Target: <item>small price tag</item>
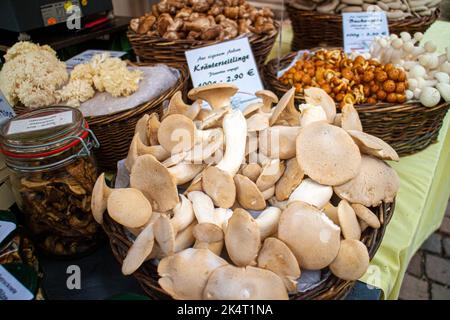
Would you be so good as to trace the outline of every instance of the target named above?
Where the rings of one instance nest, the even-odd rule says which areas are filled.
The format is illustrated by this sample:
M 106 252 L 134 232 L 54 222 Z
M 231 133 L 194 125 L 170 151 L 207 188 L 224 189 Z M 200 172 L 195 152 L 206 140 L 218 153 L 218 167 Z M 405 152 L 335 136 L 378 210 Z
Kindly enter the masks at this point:
M 12 108 L 9 104 L 6 99 L 0 91 L 0 126 L 8 120 L 14 117 L 16 115 L 15 114 Z
M 371 44 L 375 37 L 380 36 L 389 36 L 389 31 L 388 24 L 385 12 L 381 11 L 376 11 L 372 12 L 343 13 L 343 21 L 344 49 L 347 54 L 354 51 L 361 53 L 368 52 Z
M 72 111 L 66 111 L 55 114 L 41 117 L 19 120 L 14 120 L 10 122 L 10 125 L 8 130 L 8 134 L 14 134 L 35 131 L 43 130 L 69 124 L 73 122 L 72 115 Z
M 99 54 L 105 53 L 109 53 L 110 57 L 115 57 L 119 58 L 125 55 L 126 53 L 127 52 L 120 51 L 98 50 L 87 50 L 73 57 L 66 61 L 66 65 L 68 69 L 73 69 L 76 65 L 86 63 L 90 61 L 94 55 Z
M 34 298 L 33 294 L 12 275 L 2 266 L 0 264 L 0 300 L 31 300 Z
M 264 89 L 263 87 L 249 42 L 247 37 L 224 42 L 214 45 L 191 50 L 185 52 L 192 80 L 195 87 L 219 83 L 230 83 L 236 85 L 240 91 L 233 98 L 232 103 L 234 107 L 243 108 L 250 102 L 259 99 L 253 95 L 256 91 Z
M 6 238 L 8 237 L 10 233 L 16 229 L 16 224 L 12 222 L 6 221 L 0 221 L 0 243 Z

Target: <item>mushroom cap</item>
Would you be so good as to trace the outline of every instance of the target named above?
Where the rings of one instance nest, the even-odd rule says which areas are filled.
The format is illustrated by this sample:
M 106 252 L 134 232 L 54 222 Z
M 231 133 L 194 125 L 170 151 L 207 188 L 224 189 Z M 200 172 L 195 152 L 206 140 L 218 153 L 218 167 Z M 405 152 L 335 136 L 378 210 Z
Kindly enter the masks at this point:
M 297 161 L 295 157 L 286 161 L 286 168 L 280 180 L 276 184 L 275 193 L 277 201 L 283 201 L 288 199 L 291 194 L 298 186 L 301 182 L 303 180 L 304 174 Z
M 232 176 L 228 173 L 214 166 L 210 166 L 203 171 L 202 178 L 202 187 L 206 194 L 210 196 L 214 203 L 217 207 L 226 208 L 231 208 L 235 201 L 236 197 L 236 188 L 235 183 Z
M 216 129 L 204 130 L 202 136 L 201 141 L 195 144 L 193 148 L 186 153 L 185 160 L 195 163 L 203 162 L 207 159 L 211 157 L 223 146 L 224 142 L 224 136 L 222 128 L 214 128 Z
M 142 264 L 151 252 L 152 252 L 154 243 L 153 223 L 149 223 L 138 235 L 127 253 L 122 265 L 122 274 L 127 275 L 134 273 Z
M 106 185 L 105 180 L 104 173 L 102 173 L 97 179 L 94 185 L 92 193 L 91 204 L 91 209 L 93 216 L 97 223 L 102 224 L 103 220 L 103 214 L 107 207 L 107 199 L 112 190 Z
M 224 239 L 224 234 L 221 228 L 215 224 L 209 223 L 202 223 L 196 225 L 193 231 L 194 236 L 197 241 L 207 243 L 211 243 L 221 241 Z
M 291 126 L 298 126 L 300 123 L 300 119 L 301 115 L 299 111 L 295 107 L 295 88 L 293 87 L 283 95 L 283 96 L 279 101 L 277 105 L 273 111 L 269 122 L 270 126 L 277 124 L 277 122 L 284 120 Z
M 338 211 L 337 207 L 333 206 L 330 202 L 326 204 L 322 209 L 325 214 L 331 220 L 338 226 L 340 226 L 339 222 Z
M 260 90 L 256 92 L 255 91 L 255 95 L 263 100 L 263 111 L 266 112 L 270 112 L 272 104 L 280 102 L 277 96 L 271 91 L 267 90 Z
M 141 191 L 131 188 L 123 188 L 121 189 L 114 189 L 109 196 L 107 202 L 107 206 L 108 212 L 112 219 L 113 219 L 120 224 L 126 227 L 133 228 L 137 228 L 143 226 L 150 218 L 152 214 L 152 207 L 147 199 Z
M 262 191 L 268 190 L 269 188 L 273 187 L 283 174 L 285 170 L 285 164 L 278 159 L 271 159 L 262 169 L 262 171 L 256 182 L 257 187 Z
M 269 128 L 269 115 L 266 113 L 256 113 L 247 118 L 247 128 L 248 132 L 256 132 L 264 130 L 268 128 Z
M 247 211 L 238 208 L 234 210 L 233 214 L 229 220 L 225 233 L 225 244 L 229 256 L 235 265 L 240 266 L 255 265 L 261 241 L 259 228 L 257 223 Z
M 289 293 L 293 293 L 297 292 L 297 279 L 300 277 L 301 273 L 298 263 L 294 255 L 287 245 L 277 238 L 266 238 L 257 259 L 258 267 L 269 270 L 281 277 Z
M 258 102 L 256 103 L 254 103 L 247 105 L 243 111 L 243 113 L 244 117 L 248 118 L 261 110 L 261 109 L 264 105 L 262 103 Z
M 177 230 L 174 229 L 171 223 L 169 216 L 163 214 L 155 221 L 154 226 L 154 236 L 162 252 L 166 255 L 170 255 L 174 253 L 175 241 Z
M 203 119 L 200 124 L 199 129 L 205 130 L 208 129 L 220 127 L 222 126 L 222 122 L 225 115 L 230 112 L 230 108 L 228 107 L 224 108 L 215 109 Z
M 341 200 L 338 205 L 338 214 L 339 224 L 341 228 L 343 235 L 345 239 L 351 239 L 360 240 L 361 236 L 361 229 L 354 210 L 346 200 Z
M 296 154 L 296 141 L 297 137 L 301 130 L 301 127 L 279 126 L 274 126 L 260 132 L 259 139 L 259 144 L 260 152 L 269 157 L 274 158 L 278 158 L 282 160 L 294 158 Z
M 247 177 L 254 182 L 257 180 L 262 171 L 262 170 L 261 166 L 257 163 L 251 163 L 244 165 L 241 170 L 241 173 L 245 176 Z
M 125 167 L 127 168 L 128 172 L 131 172 L 131 170 L 136 160 L 139 155 L 138 152 L 139 134 L 140 133 L 136 133 L 131 141 L 127 156 L 125 160 Z
M 288 294 L 281 278 L 271 271 L 259 268 L 248 266 L 244 268 L 234 267 L 236 266 L 228 265 L 215 269 L 211 274 L 204 289 L 203 298 L 207 300 L 288 300 Z
M 189 91 L 188 95 L 189 99 L 193 100 L 202 100 L 207 101 L 210 106 L 214 109 L 220 109 L 218 108 L 226 107 L 230 105 L 230 98 L 236 94 L 239 89 L 235 85 L 229 84 L 225 84 L 222 83 L 218 84 L 213 84 L 205 86 L 195 88 Z
M 399 179 L 394 169 L 391 168 L 388 164 L 381 160 L 368 156 L 363 155 L 360 169 L 358 174 L 352 179 L 342 185 L 334 186 L 334 191 L 341 199 L 345 199 L 351 203 L 356 203 L 361 204 L 367 207 L 371 207 L 380 205 L 382 201 L 388 203 L 393 201 L 398 190 L 399 186 Z
M 315 87 L 311 87 L 304 89 L 305 101 L 309 104 L 315 105 L 317 106 L 321 106 L 325 112 L 327 116 L 327 121 L 332 124 L 336 115 L 336 106 L 333 100 L 323 89 Z
M 164 118 L 172 114 L 180 114 L 184 115 L 193 120 L 196 118 L 201 108 L 201 104 L 195 102 L 191 105 L 188 105 L 184 102 L 181 91 L 177 91 L 172 97 L 170 101 L 166 111 L 163 117 Z
M 354 107 L 353 104 L 345 104 L 342 108 L 341 115 L 342 113 L 341 122 L 341 128 L 345 130 L 350 130 L 363 131 L 362 125 L 359 117 L 358 113 Z
M 258 215 L 255 221 L 256 221 L 259 227 L 261 242 L 268 237 L 273 235 L 277 232 L 279 220 L 281 215 L 281 209 L 275 206 L 268 207 Z
M 338 252 L 340 244 L 340 228 L 337 226 L 320 211 L 311 205 L 298 201 L 292 203 L 282 212 L 279 223 L 278 234 L 278 238 L 288 246 L 296 257 L 301 268 L 312 270 L 319 270 L 329 265 L 335 258 Z
M 196 129 L 195 125 L 192 120 L 185 116 L 180 114 L 172 114 L 165 118 L 161 123 L 160 127 L 158 131 L 158 140 L 163 148 L 171 153 L 177 153 L 189 150 L 194 146 L 195 140 L 195 133 Z
M 272 186 L 265 190 L 261 192 L 263 196 L 263 197 L 266 201 L 274 196 L 275 192 L 275 185 Z
M 167 169 L 151 155 L 144 155 L 137 158 L 130 174 L 130 183 L 131 187 L 138 189 L 145 195 L 150 202 L 154 210 L 160 212 L 166 212 L 173 209 L 179 202 L 178 192 L 175 180 Z
M 369 226 L 375 229 L 381 228 L 380 227 L 380 222 L 378 218 L 371 210 L 364 206 L 360 204 L 353 204 L 351 205 L 354 210 L 356 215 L 361 221 L 362 222 L 364 222 Z
M 341 241 L 341 243 L 338 254 L 335 260 L 329 266 L 332 273 L 339 278 L 350 281 L 356 280 L 362 277 L 367 270 L 369 265 L 369 256 L 367 248 L 362 242 L 357 240 L 351 239 L 346 239 Z
M 163 258 L 158 265 L 158 273 L 161 278 L 157 281 L 161 287 L 175 299 L 192 300 L 200 300 L 203 296 L 203 291 L 206 285 L 208 279 L 213 271 L 219 267 L 224 266 L 228 264 L 225 260 L 219 257 L 207 249 L 199 249 L 189 248 L 173 255 Z
M 383 160 L 388 160 L 399 161 L 399 157 L 396 151 L 388 144 L 379 138 L 357 130 L 347 130 L 347 132 L 353 139 L 358 146 L 361 152 L 365 154 L 371 155 Z
M 204 169 L 206 165 L 201 163 L 190 163 L 192 162 L 181 162 L 171 167 L 167 168 L 169 172 L 175 179 L 177 185 L 181 185 L 191 181 L 195 177 Z
M 266 202 L 263 195 L 254 182 L 245 176 L 237 174 L 234 178 L 236 189 L 236 193 L 237 199 L 239 203 L 243 208 L 251 210 L 263 210 L 266 206 Z
M 135 134 L 139 134 L 138 135 L 142 143 L 146 144 L 144 145 L 149 145 L 149 143 L 147 135 L 148 122 L 150 118 L 151 117 L 147 114 L 144 114 L 137 122 L 135 126 Z
M 297 160 L 304 173 L 317 182 L 324 185 L 339 185 L 344 183 L 355 177 L 358 174 L 361 163 L 361 155 L 357 146 L 349 135 L 341 128 L 322 122 L 315 122 L 301 129 L 296 141 Z

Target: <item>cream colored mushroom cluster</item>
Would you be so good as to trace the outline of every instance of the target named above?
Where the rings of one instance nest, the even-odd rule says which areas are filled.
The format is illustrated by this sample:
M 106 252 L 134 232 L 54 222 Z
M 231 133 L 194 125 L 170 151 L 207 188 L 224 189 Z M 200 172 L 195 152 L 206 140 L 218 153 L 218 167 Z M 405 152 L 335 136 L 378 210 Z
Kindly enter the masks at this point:
M 420 43 L 423 37 L 423 33 L 415 33 L 413 36 L 406 32 L 401 32 L 400 37 L 394 34 L 387 37 L 376 38 L 371 46 L 370 53 L 371 57 L 378 60 L 382 63 L 391 63 L 398 67 L 403 68 L 407 73 L 408 90 L 405 93 L 408 101 L 414 99 L 419 100 L 425 107 L 433 107 L 440 103 L 441 98 L 447 102 L 450 101 L 450 47 L 446 47 L 446 52 L 441 54 L 437 53 L 437 47 L 433 42 L 428 41 L 423 44 Z
M 239 90 L 234 85 L 218 84 L 192 89 L 188 96 L 194 103 L 188 106 L 179 93 L 174 95 L 161 119 L 155 114 L 146 115 L 138 121 L 126 162 L 130 175 L 130 188 L 110 189 L 101 174 L 95 185 L 92 198 L 92 212 L 97 222 L 102 223 L 104 212 L 134 235 L 135 239 L 123 262 L 122 272 L 127 275 L 136 271 L 147 260 L 158 259 L 159 285 L 174 299 L 287 299 L 290 294 L 296 293 L 301 270 L 320 270 L 328 267 L 334 275 L 346 280 L 359 279 L 369 266 L 368 250 L 360 238 L 366 228 L 380 228 L 380 221 L 370 208 L 393 201 L 399 186 L 397 174 L 384 160 L 399 160 L 396 152 L 382 140 L 364 133 L 357 113 L 352 105 L 346 105 L 338 115 L 334 101 L 320 88 L 305 89 L 306 102 L 297 110 L 294 104 L 295 89 L 290 90 L 280 100 L 271 92 L 265 90 L 255 93 L 263 102 L 251 104 L 242 111 L 231 108 L 230 98 Z M 201 101 L 206 101 L 213 109 L 203 109 Z
M 291 0 L 290 5 L 301 10 L 316 11 L 323 14 L 329 14 L 351 12 L 380 11 L 386 12 L 386 15 L 389 20 L 401 20 L 413 16 L 428 16 L 432 15 L 439 5 L 442 0 Z

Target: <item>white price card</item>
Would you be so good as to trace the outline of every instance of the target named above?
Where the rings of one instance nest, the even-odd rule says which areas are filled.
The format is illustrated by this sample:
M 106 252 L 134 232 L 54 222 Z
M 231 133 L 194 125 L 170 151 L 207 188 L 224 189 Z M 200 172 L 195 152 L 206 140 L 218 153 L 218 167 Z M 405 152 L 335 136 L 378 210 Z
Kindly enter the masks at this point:
M 0 91 L 0 127 L 8 120 L 14 117 L 16 115 L 15 114 L 12 108 L 9 104 L 6 99 Z
M 8 130 L 8 134 L 13 134 L 29 132 L 48 129 L 69 124 L 73 122 L 72 115 L 72 111 L 67 111 L 45 116 L 40 117 L 18 120 L 14 120 L 10 122 L 10 125 Z
M 71 58 L 65 62 L 68 69 L 73 69 L 76 65 L 86 63 L 90 61 L 94 55 L 99 54 L 105 53 L 109 53 L 110 57 L 115 57 L 119 58 L 126 54 L 126 52 L 121 51 L 99 50 L 87 50 Z
M 228 83 L 236 85 L 239 89 L 239 93 L 234 96 L 232 101 L 233 107 L 240 108 L 244 108 L 248 103 L 257 99 L 254 95 L 255 92 L 264 89 L 259 75 L 257 66 L 247 37 L 236 39 L 209 46 L 187 51 L 185 53 L 194 87 L 220 83 Z
M 16 228 L 16 224 L 12 222 L 6 221 L 0 221 L 0 243 L 11 234 L 11 232 L 15 230 Z
M 345 52 L 349 53 L 355 51 L 361 53 L 368 52 L 371 44 L 375 37 L 380 36 L 389 36 L 389 31 L 388 24 L 385 12 L 381 11 L 374 11 L 372 12 L 343 13 L 343 28 L 344 48 Z
M 34 298 L 33 294 L 12 275 L 2 266 L 0 264 L 0 300 L 31 300 Z

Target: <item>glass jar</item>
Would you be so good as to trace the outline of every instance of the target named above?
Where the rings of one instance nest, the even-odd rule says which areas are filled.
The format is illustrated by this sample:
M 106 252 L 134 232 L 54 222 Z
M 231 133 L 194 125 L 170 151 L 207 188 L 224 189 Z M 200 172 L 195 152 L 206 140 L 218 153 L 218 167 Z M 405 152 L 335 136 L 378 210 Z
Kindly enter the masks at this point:
M 98 148 L 99 144 L 79 110 L 68 107 L 52 107 L 35 110 L 9 120 L 0 130 L 0 148 L 5 157 L 5 163 L 11 171 L 10 177 L 14 196 L 19 207 L 24 214 L 26 226 L 29 230 L 37 247 L 52 255 L 63 256 L 79 255 L 93 249 L 97 243 L 98 226 L 92 216 L 90 208 L 91 195 L 97 174 L 96 166 L 92 151 L 93 148 Z

